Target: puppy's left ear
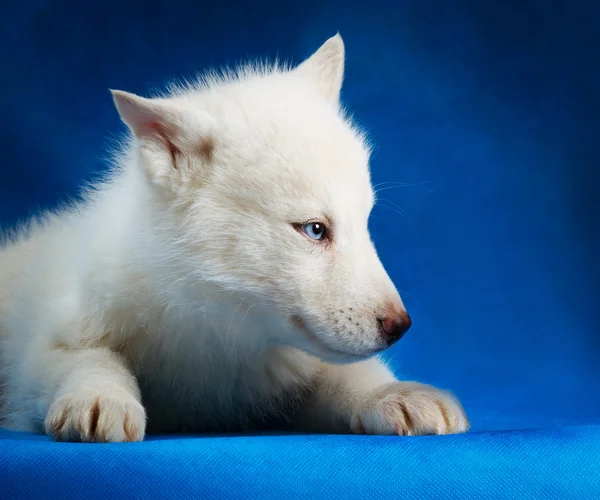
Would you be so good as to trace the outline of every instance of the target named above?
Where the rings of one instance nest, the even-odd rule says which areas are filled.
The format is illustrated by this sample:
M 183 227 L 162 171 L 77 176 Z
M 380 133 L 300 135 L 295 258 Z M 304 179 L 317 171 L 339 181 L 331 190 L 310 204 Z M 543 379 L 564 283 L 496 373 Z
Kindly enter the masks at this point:
M 298 66 L 295 71 L 299 74 L 303 75 L 310 79 L 317 85 L 320 92 L 325 98 L 336 103 L 339 102 L 340 95 L 344 74 L 345 49 L 341 35 L 339 33 L 326 41 L 313 55 Z

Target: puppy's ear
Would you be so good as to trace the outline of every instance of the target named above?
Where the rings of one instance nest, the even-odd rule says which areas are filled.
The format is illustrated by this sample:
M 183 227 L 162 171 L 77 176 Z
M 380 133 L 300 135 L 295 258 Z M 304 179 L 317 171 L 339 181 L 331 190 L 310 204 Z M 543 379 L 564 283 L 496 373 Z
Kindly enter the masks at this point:
M 123 121 L 130 129 L 138 141 L 138 150 L 141 163 L 151 181 L 160 184 L 173 185 L 188 179 L 193 175 L 197 177 L 202 175 L 200 166 L 211 162 L 214 145 L 211 130 L 212 121 L 209 116 L 198 112 L 190 113 L 185 111 L 169 99 L 149 99 L 119 90 L 111 90 L 115 105 Z
M 133 94 L 118 90 L 111 90 L 115 105 L 123 121 L 131 130 L 138 139 L 166 140 L 176 133 L 178 119 L 176 110 L 170 109 L 165 100 L 157 99 L 147 99 Z
M 296 68 L 296 72 L 309 78 L 317 85 L 320 92 L 327 99 L 336 103 L 339 102 L 340 95 L 344 74 L 345 48 L 341 35 L 339 33 L 326 41 L 315 53 Z

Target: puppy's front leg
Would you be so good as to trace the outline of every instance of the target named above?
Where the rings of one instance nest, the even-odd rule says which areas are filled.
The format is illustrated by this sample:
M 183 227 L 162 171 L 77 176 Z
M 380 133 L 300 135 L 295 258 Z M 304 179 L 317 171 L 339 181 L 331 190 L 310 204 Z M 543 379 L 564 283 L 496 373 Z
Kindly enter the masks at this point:
M 311 405 L 301 417 L 299 424 L 303 428 L 317 432 L 402 435 L 446 434 L 466 432 L 470 427 L 469 422 L 461 405 L 451 394 L 427 385 L 411 382 L 399 382 L 380 360 L 373 358 L 362 362 L 346 365 L 323 364 L 318 376 L 315 397 Z
M 106 348 L 58 348 L 44 354 L 38 361 L 38 366 L 34 368 L 38 373 L 38 390 L 41 389 L 39 411 L 46 412 L 44 420 L 46 432 L 58 440 L 71 441 L 119 442 L 124 441 L 140 441 L 144 437 L 146 421 L 145 411 L 141 403 L 140 393 L 136 379 L 126 366 L 123 359 L 117 354 Z

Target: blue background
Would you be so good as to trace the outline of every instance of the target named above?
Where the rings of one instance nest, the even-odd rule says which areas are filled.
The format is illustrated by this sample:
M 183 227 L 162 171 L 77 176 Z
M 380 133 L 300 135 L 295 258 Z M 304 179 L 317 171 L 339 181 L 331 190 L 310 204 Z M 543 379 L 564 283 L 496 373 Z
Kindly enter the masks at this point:
M 299 2 L 105 1 L 94 3 L 32 0 L 4 5 L 0 23 L 0 154 L 0 227 L 11 227 L 16 221 L 74 196 L 82 183 L 103 174 L 107 145 L 123 130 L 107 89 L 117 88 L 145 95 L 168 80 L 253 57 L 277 57 L 299 63 L 339 29 L 346 43 L 347 57 L 343 100 L 377 145 L 372 163 L 373 183 L 400 182 L 405 186 L 382 191 L 370 225 L 382 260 L 403 295 L 413 318 L 414 328 L 389 353 L 401 375 L 453 389 L 462 399 L 476 432 L 600 423 L 600 194 L 600 3 L 591 1 L 504 0 L 491 3 L 473 0 L 377 2 Z

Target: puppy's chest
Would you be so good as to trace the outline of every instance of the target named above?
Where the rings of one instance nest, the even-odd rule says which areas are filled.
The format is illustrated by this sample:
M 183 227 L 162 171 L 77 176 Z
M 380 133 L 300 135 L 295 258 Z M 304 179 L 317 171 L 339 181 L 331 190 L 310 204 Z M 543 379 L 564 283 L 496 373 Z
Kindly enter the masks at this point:
M 157 342 L 142 351 L 124 353 L 129 359 L 141 389 L 143 403 L 147 411 L 149 432 L 195 432 L 280 427 L 290 421 L 311 396 L 314 379 L 318 363 L 316 359 L 291 348 L 273 349 L 260 355 L 217 343 L 184 342 L 176 346 Z

